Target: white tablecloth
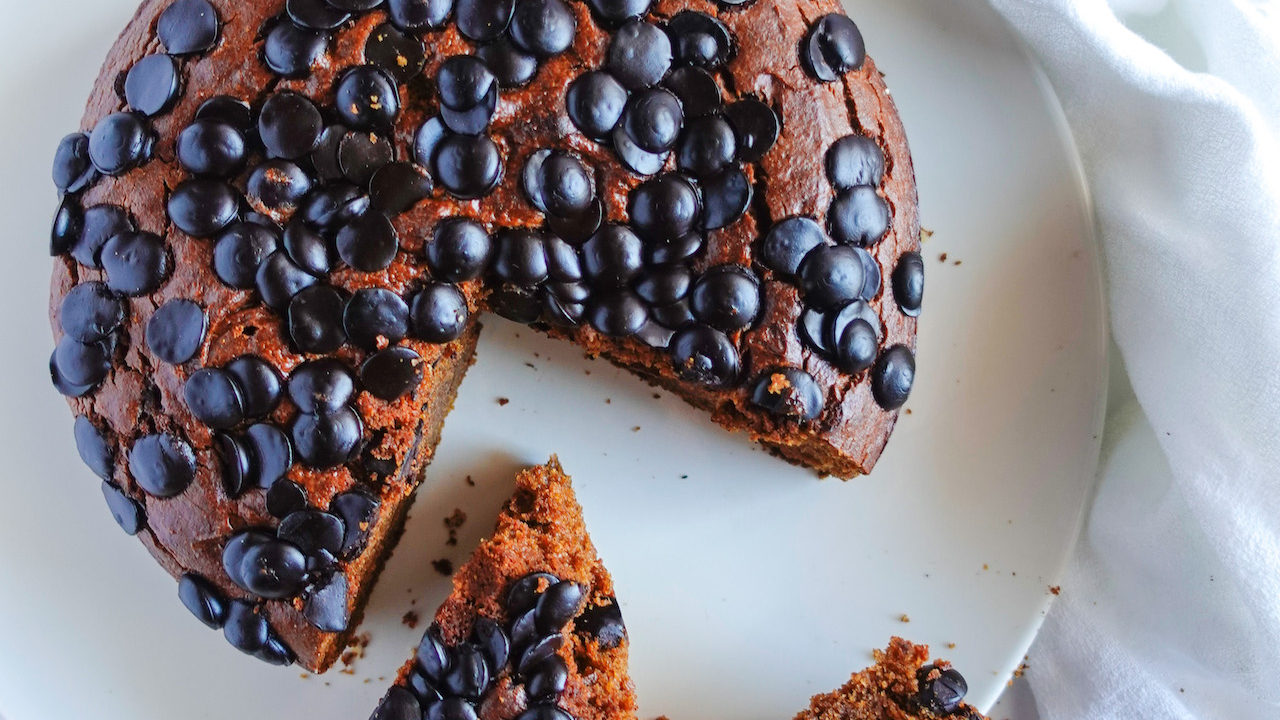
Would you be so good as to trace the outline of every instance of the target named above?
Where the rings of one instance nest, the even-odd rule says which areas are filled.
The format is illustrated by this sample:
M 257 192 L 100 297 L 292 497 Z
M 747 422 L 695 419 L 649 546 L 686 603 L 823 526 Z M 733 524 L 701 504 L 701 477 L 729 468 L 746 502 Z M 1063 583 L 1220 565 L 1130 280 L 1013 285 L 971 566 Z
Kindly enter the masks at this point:
M 1105 0 L 990 0 L 1039 56 L 1066 110 L 1094 192 L 1105 260 L 1114 336 L 1133 387 L 1133 401 L 1112 404 L 1097 498 L 1059 598 L 1031 652 L 1030 682 L 1043 720 L 1115 718 L 1280 718 L 1280 367 L 1280 3 L 1273 0 L 1113 0 L 1111 8 Z

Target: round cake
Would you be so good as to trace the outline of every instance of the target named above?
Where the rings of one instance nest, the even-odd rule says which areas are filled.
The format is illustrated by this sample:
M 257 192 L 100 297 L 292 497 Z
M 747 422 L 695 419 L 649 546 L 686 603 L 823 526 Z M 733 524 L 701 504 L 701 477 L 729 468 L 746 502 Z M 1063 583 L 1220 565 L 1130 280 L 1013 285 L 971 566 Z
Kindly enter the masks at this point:
M 57 149 L 52 176 L 62 198 L 50 237 L 54 263 L 50 310 L 56 340 L 50 375 L 73 409 L 79 454 L 97 475 L 112 513 L 179 580 L 182 602 L 235 646 L 264 660 L 323 670 L 338 656 L 399 528 L 475 348 L 479 314 L 489 311 L 575 343 L 669 390 L 792 462 L 847 479 L 873 468 L 913 385 L 916 319 L 924 290 L 914 174 L 901 122 L 856 24 L 831 0 L 145 0 L 107 58 L 81 124 Z

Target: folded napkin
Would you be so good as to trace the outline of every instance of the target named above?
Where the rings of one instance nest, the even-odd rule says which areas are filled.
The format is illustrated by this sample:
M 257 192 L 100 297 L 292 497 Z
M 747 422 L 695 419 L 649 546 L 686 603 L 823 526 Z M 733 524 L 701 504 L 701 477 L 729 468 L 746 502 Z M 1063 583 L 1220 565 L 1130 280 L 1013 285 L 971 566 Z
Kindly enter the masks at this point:
M 1032 651 L 1030 682 L 1043 720 L 1098 718 L 1280 718 L 1280 339 L 1280 1 L 1251 0 L 1113 0 L 1113 8 L 1103 0 L 989 0 L 1037 54 L 1065 108 L 1091 183 L 1104 254 L 1113 331 L 1137 401 L 1130 407 L 1113 405 L 1097 497 L 1057 601 Z M 1135 27 L 1156 15 L 1144 33 L 1162 44 L 1183 48 L 1176 59 L 1122 23 L 1117 10 Z M 1164 462 L 1136 462 L 1146 454 Z

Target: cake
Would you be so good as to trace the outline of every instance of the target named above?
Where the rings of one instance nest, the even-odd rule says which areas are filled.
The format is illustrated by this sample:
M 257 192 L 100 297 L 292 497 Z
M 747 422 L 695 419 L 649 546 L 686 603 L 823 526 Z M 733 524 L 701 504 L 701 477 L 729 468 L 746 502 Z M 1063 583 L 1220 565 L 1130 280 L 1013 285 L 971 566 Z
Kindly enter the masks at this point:
M 901 122 L 856 24 L 830 0 L 145 0 L 107 57 L 80 127 L 57 147 L 52 176 L 61 198 L 52 229 L 51 378 L 74 412 L 77 450 L 100 480 L 110 512 L 178 580 L 181 601 L 237 648 L 267 661 L 324 670 L 343 648 L 399 528 L 476 345 L 479 314 L 491 310 L 628 368 L 793 462 L 846 479 L 872 469 L 911 390 L 923 278 L 912 164 Z
M 453 591 L 438 610 L 416 651 L 373 713 L 370 720 L 421 720 L 424 716 L 444 720 L 635 720 L 637 703 L 627 669 L 628 640 L 611 579 L 592 546 L 569 479 L 554 458 L 547 465 L 528 469 L 518 474 L 514 493 L 500 514 L 493 534 L 482 542 L 453 577 Z

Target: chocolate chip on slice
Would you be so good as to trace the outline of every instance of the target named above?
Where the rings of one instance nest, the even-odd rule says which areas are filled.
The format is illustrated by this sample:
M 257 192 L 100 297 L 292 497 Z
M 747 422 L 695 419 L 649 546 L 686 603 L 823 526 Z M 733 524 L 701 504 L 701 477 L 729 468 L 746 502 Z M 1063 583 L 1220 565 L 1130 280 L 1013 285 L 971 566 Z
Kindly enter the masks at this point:
M 430 706 L 426 713 L 427 720 L 477 720 L 478 714 L 475 705 L 463 698 L 457 697 L 449 697 L 440 702 Z
M 855 23 L 844 14 L 834 13 L 823 16 L 814 22 L 800 46 L 800 56 L 805 68 L 819 80 L 825 82 L 835 82 L 842 73 L 861 68 L 865 59 L 865 45 L 862 35 Z
M 563 647 L 566 641 L 563 635 L 559 633 L 554 633 L 549 635 L 538 637 L 536 641 L 529 645 L 520 656 L 517 668 L 519 675 L 527 678 L 533 671 L 551 658 L 557 655 L 558 651 Z
M 430 705 L 438 703 L 444 698 L 444 694 L 437 687 L 438 683 L 428 678 L 418 667 L 412 667 L 405 680 L 405 685 L 413 695 L 423 705 Z M 420 716 L 414 716 L 412 720 L 420 720 Z
M 679 150 L 677 154 L 677 164 L 680 169 L 701 178 L 712 176 L 728 168 L 734 163 L 737 150 L 737 142 L 733 129 L 722 116 L 708 116 L 695 119 L 688 124 L 680 140 Z
M 271 665 L 286 666 L 296 661 L 296 655 L 277 637 L 270 634 L 263 646 L 252 655 L 256 658 Z
M 552 702 L 566 689 L 568 678 L 568 667 L 564 660 L 558 656 L 553 656 L 535 670 L 526 680 L 525 687 L 528 697 L 535 702 Z
M 167 212 L 174 225 L 189 235 L 200 238 L 210 237 L 220 232 L 236 220 L 239 214 L 239 193 L 223 180 L 211 178 L 195 178 L 184 181 L 171 193 L 167 204 Z
M 681 67 L 673 70 L 663 81 L 663 86 L 672 91 L 680 101 L 686 118 L 698 118 L 720 113 L 723 103 L 720 88 L 713 76 L 706 70 L 700 67 Z
M 71 384 L 83 386 L 95 386 L 102 382 L 111 370 L 111 357 L 114 351 L 114 343 L 108 341 L 89 343 L 81 343 L 70 337 L 64 337 L 57 345 L 54 352 L 54 362 L 61 377 Z
M 798 216 L 784 219 L 775 224 L 768 232 L 761 246 L 761 260 L 764 265 L 775 272 L 787 277 L 797 275 L 801 264 L 806 256 L 814 249 L 826 243 L 825 233 L 817 222 L 808 217 Z
M 292 160 L 304 157 L 316 147 L 324 126 L 321 114 L 312 101 L 303 95 L 290 91 L 281 91 L 268 98 L 259 115 L 258 126 L 260 137 L 270 156 Z
M 239 580 L 244 580 L 242 588 L 263 598 L 276 599 L 290 597 L 298 593 L 305 583 L 306 569 L 306 559 L 301 550 L 290 543 L 271 539 L 253 545 L 246 550 L 239 569 Z
M 419 385 L 423 376 L 423 361 L 420 355 L 412 349 L 404 347 L 391 347 L 372 353 L 360 367 L 360 378 L 363 388 L 376 398 L 389 402 L 393 402 L 410 393 Z
M 282 382 L 279 374 L 273 366 L 265 360 L 255 355 L 242 355 L 229 362 L 225 369 L 235 379 L 237 386 L 241 391 L 245 416 L 251 418 L 264 417 L 274 410 L 282 397 Z
M 436 225 L 431 241 L 425 244 L 424 251 L 425 258 L 433 277 L 448 282 L 461 282 L 479 277 L 488 267 L 493 251 L 491 238 L 480 223 L 464 218 L 446 218 Z
M 760 314 L 762 299 L 759 281 L 750 270 L 736 265 L 721 265 L 709 269 L 695 282 L 690 295 L 691 307 L 698 320 L 717 329 L 729 331 L 745 328 L 752 324 Z
M 510 641 L 500 625 L 492 619 L 482 616 L 478 616 L 473 624 L 472 635 L 472 641 L 480 649 L 493 672 L 491 674 L 496 677 L 506 665 L 510 654 Z
M 397 215 L 407 212 L 423 200 L 430 196 L 433 186 L 430 176 L 419 166 L 406 162 L 391 162 L 377 169 L 368 181 L 371 206 L 389 215 Z
M 92 183 L 97 174 L 89 155 L 89 136 L 83 133 L 74 133 L 64 137 L 56 150 L 52 171 L 52 177 L 56 187 L 62 192 L 77 193 Z
M 97 386 L 93 384 L 81 384 L 73 383 L 63 376 L 62 372 L 58 365 L 56 347 L 50 357 L 49 364 L 50 380 L 58 392 L 67 397 L 80 397 L 86 395 Z
M 266 617 L 262 613 L 262 607 L 244 600 L 234 599 L 229 604 L 226 621 L 223 628 L 224 636 L 232 646 L 246 653 L 255 653 L 266 644 L 270 630 Z
M 617 290 L 596 296 L 590 308 L 589 317 L 592 326 L 603 334 L 616 337 L 625 337 L 637 334 L 649 318 L 647 307 L 635 294 L 628 290 Z
M 348 133 L 341 139 L 338 149 L 338 161 L 344 175 L 349 180 L 357 185 L 368 186 L 376 172 L 394 160 L 394 148 L 389 140 L 374 133 L 353 131 Z
M 91 267 L 101 267 L 102 260 L 101 256 L 103 246 L 115 235 L 133 231 L 135 227 L 127 212 L 123 208 L 113 205 L 95 205 L 84 210 L 80 221 L 80 231 L 70 248 L 71 255 L 79 264 Z
M 765 372 L 757 380 L 751 392 L 751 400 L 754 404 L 767 410 L 777 416 L 804 422 L 816 419 L 822 412 L 824 405 L 823 393 L 811 375 L 804 371 L 794 368 L 780 368 Z
M 918 690 L 915 699 L 921 706 L 934 713 L 949 714 L 957 710 L 968 691 L 967 683 L 961 674 L 952 667 L 940 667 L 931 664 L 920 668 L 917 672 L 917 680 Z
M 99 121 L 89 136 L 89 156 L 96 169 L 104 175 L 119 176 L 140 165 L 150 156 L 154 139 L 154 135 L 146 120 L 140 114 L 125 112 L 116 112 Z
M 675 48 L 675 56 L 682 64 L 714 69 L 724 64 L 730 56 L 734 48 L 732 35 L 727 27 L 714 17 L 698 11 L 685 10 L 678 13 L 667 21 L 667 30 Z
M 453 8 L 454 0 L 387 0 L 387 11 L 391 22 L 401 29 L 407 31 L 419 31 L 430 28 L 439 28 L 444 24 Z
M 181 85 L 181 78 L 176 61 L 168 55 L 156 54 L 143 57 L 132 66 L 125 76 L 124 89 L 126 101 L 133 110 L 148 116 L 159 115 L 169 110 L 179 96 Z
M 343 312 L 342 322 L 349 340 L 362 347 L 373 349 L 397 342 L 408 334 L 409 310 L 407 303 L 398 294 L 384 288 L 364 288 L 355 292 L 347 302 Z
M 211 583 L 196 573 L 186 572 L 179 579 L 178 594 L 182 603 L 200 622 L 213 629 L 221 628 L 227 616 L 227 604 L 223 594 Z
M 670 353 L 675 370 L 683 378 L 690 381 L 718 387 L 728 386 L 737 380 L 740 369 L 740 359 L 738 351 L 724 333 L 705 325 L 693 325 L 679 330 L 670 342 Z
M 444 689 L 451 695 L 477 701 L 488 687 L 490 680 L 490 673 L 488 665 L 480 649 L 469 643 L 463 643 L 456 648 L 451 669 L 445 676 L 443 682 Z
M 114 452 L 93 422 L 84 416 L 77 416 L 74 426 L 74 437 L 78 453 L 82 460 L 88 468 L 101 478 L 110 479 L 114 470 Z
M 257 211 L 277 221 L 287 220 L 297 208 L 311 189 L 312 181 L 305 171 L 294 162 L 281 159 L 272 159 L 258 166 L 252 171 L 247 182 L 247 198 L 250 205 Z
M 384 214 L 376 212 L 368 212 L 344 225 L 338 233 L 336 239 L 337 252 L 344 262 L 355 269 L 364 272 L 376 272 L 389 266 L 395 258 L 399 245 L 398 233 L 392 223 Z
M 640 235 L 649 240 L 675 239 L 684 236 L 695 228 L 702 214 L 702 204 L 696 189 L 688 180 L 678 174 L 668 173 L 643 183 L 635 188 L 629 198 L 629 212 L 633 226 Z
M 544 572 L 536 572 L 524 576 L 514 582 L 508 590 L 505 602 L 505 607 L 509 616 L 518 616 L 536 608 L 539 597 L 546 589 L 560 582 L 559 578 L 552 574 Z
M 532 55 L 545 58 L 558 54 L 568 49 L 573 41 L 576 23 L 570 8 L 563 0 L 516 0 L 509 30 L 510 39 L 519 47 Z
M 877 143 L 870 138 L 853 133 L 838 140 L 827 151 L 825 162 L 827 176 L 833 186 L 839 190 L 846 190 L 862 185 L 880 187 L 885 169 L 884 155 Z
M 845 305 L 838 310 L 829 314 L 824 336 L 826 344 L 835 352 L 848 325 L 858 320 L 866 322 L 872 329 L 877 340 L 882 336 L 883 330 L 875 310 L 867 303 L 861 300 L 856 300 Z
M 632 139 L 623 126 L 619 124 L 613 131 L 611 138 L 614 151 L 625 166 L 638 175 L 654 175 L 663 169 L 671 152 L 653 153 L 642 148 Z
M 288 436 L 276 426 L 266 423 L 258 423 L 248 428 L 245 434 L 249 446 L 256 461 L 256 473 L 254 481 L 258 488 L 269 489 L 286 474 L 293 464 L 293 448 Z
M 334 572 L 328 577 L 320 581 L 308 592 L 303 608 L 303 615 L 312 626 L 324 632 L 344 632 L 349 627 L 350 615 L 348 600 L 348 583 L 346 575 L 341 572 Z
M 497 147 L 489 137 L 480 136 L 451 135 L 441 140 L 432 159 L 432 170 L 434 176 L 446 190 L 459 199 L 474 199 L 486 195 L 497 185 L 502 173 L 502 161 Z
M 539 231 L 520 228 L 501 231 L 496 238 L 497 247 L 492 269 L 500 279 L 527 288 L 537 286 L 548 279 L 549 270 L 543 236 Z
M 330 38 L 328 33 L 302 27 L 287 18 L 275 24 L 269 32 L 263 46 L 263 59 L 268 68 L 277 75 L 286 78 L 305 78 L 319 62 L 326 52 Z
M 469 311 L 465 296 L 453 285 L 445 283 L 429 283 L 413 297 L 410 309 L 409 324 L 410 331 L 414 337 L 434 343 L 445 343 L 457 339 L 465 330 L 469 316 Z
M 54 257 L 65 255 L 72 252 L 84 229 L 84 211 L 74 196 L 68 195 L 62 198 L 52 224 L 50 235 L 50 255 Z
M 623 115 L 622 126 L 631 140 L 642 149 L 651 153 L 662 153 L 674 148 L 679 139 L 684 120 L 682 106 L 674 93 L 663 87 L 652 87 L 632 93 Z
M 337 7 L 325 0 L 286 0 L 285 9 L 290 18 L 301 26 L 317 30 L 332 30 L 336 29 L 351 19 L 351 13 Z
M 833 238 L 842 243 L 864 247 L 875 245 L 883 238 L 889 229 L 890 219 L 889 209 L 886 201 L 876 193 L 875 189 L 869 186 L 858 186 L 842 192 L 832 202 L 828 212 L 828 225 Z
M 73 287 L 64 297 L 59 309 L 59 323 L 66 334 L 81 343 L 92 343 L 103 339 L 112 333 L 123 323 L 126 313 L 126 304 L 101 282 L 86 282 Z
M 168 434 L 151 434 L 143 437 L 135 443 L 128 456 L 130 474 L 142 489 L 151 495 L 161 498 L 171 497 L 182 493 L 195 477 L 196 461 L 194 451 L 186 441 Z
M 203 343 L 207 327 L 207 320 L 203 309 L 194 302 L 184 299 L 176 299 L 168 301 L 154 312 L 146 327 L 145 338 L 148 349 L 159 359 L 170 364 L 178 365 L 186 362 L 194 357 Z
M 278 311 L 285 310 L 289 302 L 299 291 L 316 283 L 317 279 L 294 263 L 284 251 L 275 251 L 260 265 L 255 277 L 255 284 L 264 302 L 270 307 Z
M 652 305 L 661 306 L 676 302 L 686 297 L 693 282 L 693 274 L 688 268 L 680 265 L 654 267 L 645 271 L 633 288 L 641 298 Z
M 576 629 L 581 632 L 593 637 L 601 649 L 607 650 L 617 647 L 626 637 L 626 630 L 620 609 L 615 599 L 609 597 L 609 601 L 603 604 L 589 606 L 576 621 Z
M 886 410 L 896 410 L 904 404 L 908 398 L 914 382 L 915 368 L 915 359 L 910 349 L 902 345 L 897 345 L 883 352 L 877 360 L 871 371 L 871 385 L 873 395 L 879 405 Z
M 134 536 L 146 526 L 146 517 L 144 507 L 136 501 L 129 497 L 115 485 L 105 480 L 101 483 L 101 489 L 109 510 L 118 525 L 129 535 Z
M 422 720 L 424 713 L 418 701 L 410 691 L 400 685 L 393 685 L 382 698 L 369 720 Z
M 589 4 L 597 17 L 607 26 L 614 26 L 631 19 L 641 17 L 647 13 L 653 0 L 587 0 Z
M 364 216 L 370 205 L 370 199 L 360 188 L 349 183 L 336 183 L 319 187 L 313 190 L 304 201 L 300 211 L 301 218 L 311 225 L 324 230 L 331 230 Z
M 224 370 L 213 368 L 202 368 L 189 376 L 184 384 L 184 401 L 195 418 L 211 428 L 226 430 L 239 424 L 244 418 L 242 394 L 234 377 Z
M 237 289 L 254 289 L 259 268 L 267 258 L 280 247 L 280 239 L 276 231 L 257 223 L 241 222 L 232 225 L 222 232 L 215 244 L 212 263 L 216 275 L 222 283 Z
M 161 14 L 156 25 L 156 33 L 166 52 L 172 55 L 180 55 L 204 52 L 212 48 L 217 40 L 220 24 L 216 9 L 206 0 L 175 0 Z
M 882 274 L 879 264 L 872 254 L 863 248 L 856 248 L 857 252 L 864 269 L 864 284 L 859 297 L 864 300 L 874 299 L 879 294 L 882 283 Z
M 538 153 L 531 157 L 522 178 L 525 192 L 535 207 L 550 215 L 560 217 L 573 217 L 587 211 L 595 198 L 595 184 L 591 171 L 578 157 L 562 151 L 551 151 L 543 157 Z
M 180 165 L 191 174 L 230 178 L 242 169 L 246 156 L 246 144 L 242 131 L 225 122 L 208 119 L 199 119 L 188 126 L 179 134 L 176 145 L 176 154 Z
M 877 333 L 873 326 L 863 319 L 858 319 L 844 326 L 838 342 L 835 347 L 835 354 L 840 368 L 848 373 L 857 373 L 868 368 L 874 363 L 878 349 L 878 340 Z
M 542 705 L 533 705 L 516 717 L 516 720 L 574 720 L 571 715 L 557 706 L 544 704 Z
M 253 457 L 247 443 L 240 438 L 226 433 L 214 433 L 214 449 L 222 471 L 222 483 L 228 498 L 237 498 L 248 488 L 254 477 Z
M 591 71 L 578 76 L 570 85 L 566 94 L 566 110 L 571 121 L 583 134 L 597 140 L 602 140 L 608 137 L 620 121 L 628 99 L 627 91 L 612 75 L 603 71 Z
M 351 490 L 334 496 L 330 504 L 330 511 L 343 518 L 345 530 L 340 556 L 350 558 L 364 549 L 370 532 L 378 514 L 379 504 L 377 500 L 361 490 Z
M 289 376 L 287 387 L 290 398 L 300 411 L 307 414 L 326 413 L 334 413 L 345 407 L 355 394 L 355 380 L 351 371 L 337 358 L 322 358 L 305 362 L 293 369 Z
M 558 283 L 571 283 L 580 281 L 583 277 L 581 262 L 577 248 L 564 240 L 553 235 L 544 235 L 544 246 L 547 258 L 549 279 Z
M 587 279 L 595 286 L 606 288 L 621 288 L 637 276 L 643 267 L 643 241 L 630 229 L 624 225 L 606 224 L 582 246 L 582 268 Z
M 435 156 L 442 141 L 451 133 L 439 117 L 431 117 L 423 123 L 415 135 L 413 148 L 414 160 L 424 168 L 433 169 Z
M 373 29 L 366 40 L 364 54 L 366 61 L 380 68 L 400 83 L 406 83 L 422 72 L 426 61 L 426 52 L 423 42 L 418 38 L 405 33 L 398 26 L 416 29 L 427 24 L 424 20 L 434 19 L 417 13 L 410 17 L 405 11 L 420 11 L 430 10 L 432 5 L 444 5 L 446 13 L 452 2 L 441 2 L 403 2 L 391 3 L 388 9 L 392 21 L 395 25 L 385 23 Z M 397 18 L 397 7 L 402 14 Z
M 250 549 L 264 543 L 274 541 L 274 536 L 262 530 L 248 529 L 236 533 L 229 537 L 223 548 L 221 559 L 223 568 L 229 578 L 239 586 L 243 586 L 245 581 L 242 575 L 243 560 Z
M 758 162 L 776 142 L 781 130 L 781 122 L 778 116 L 770 106 L 754 98 L 744 98 L 725 107 L 725 115 L 735 131 L 738 142 L 738 158 L 745 162 Z
M 535 618 L 539 631 L 546 634 L 558 632 L 577 615 L 585 596 L 582 586 L 567 580 L 552 584 L 537 599 Z
M 614 34 L 609 45 L 605 67 L 628 89 L 634 90 L 657 85 L 671 68 L 673 53 L 670 40 L 666 33 L 655 25 L 638 19 L 626 22 Z
M 317 277 L 323 277 L 330 272 L 337 261 L 337 250 L 332 240 L 299 218 L 295 218 L 286 225 L 283 236 L 284 249 L 290 260 L 303 270 Z
M 485 42 L 494 39 L 506 31 L 514 12 L 514 0 L 456 0 L 455 5 L 456 22 L 459 32 L 468 39 L 477 42 Z
M 469 108 L 461 110 L 454 109 L 441 105 L 440 110 L 440 118 L 449 129 L 456 133 L 464 135 L 479 135 L 487 129 L 497 107 L 498 93 L 496 82 L 486 95 L 475 105 Z
M 395 81 L 377 66 L 363 65 L 346 70 L 338 81 L 335 100 L 336 111 L 343 123 L 354 129 L 370 130 L 384 128 L 391 128 L 400 108 L 400 99 Z
M 306 490 L 295 482 L 282 478 L 273 483 L 267 490 L 265 498 L 268 512 L 278 518 L 283 518 L 294 512 L 306 509 L 308 505 Z
M 291 428 L 291 436 L 299 457 L 304 464 L 312 468 L 323 469 L 334 467 L 349 461 L 358 453 L 363 433 L 363 425 L 358 414 L 350 408 L 344 407 L 328 414 L 318 415 L 303 414 L 296 418 Z
M 553 235 L 560 238 L 573 245 L 580 245 L 597 232 L 603 223 L 604 215 L 603 203 L 596 197 L 583 212 L 571 217 L 551 216 L 547 218 L 547 227 Z
M 865 279 L 862 264 L 854 248 L 842 245 L 834 246 L 825 245 L 814 249 L 806 256 L 799 269 L 800 278 L 806 302 L 821 308 L 831 308 L 840 306 L 860 297 Z
M 342 317 L 346 304 L 346 296 L 339 289 L 323 284 L 317 284 L 300 291 L 290 300 L 287 311 L 287 326 L 289 335 L 295 347 L 303 353 L 322 354 L 333 353 L 347 341 Z
M 169 254 L 160 237 L 150 233 L 140 232 L 123 232 L 114 236 L 103 245 L 101 256 L 101 262 L 107 276 L 106 284 L 113 291 L 132 296 L 146 295 L 158 289 L 168 277 L 171 271 L 171 262 Z
M 541 317 L 543 305 L 538 293 L 534 290 L 517 286 L 506 284 L 494 291 L 490 298 L 490 307 L 494 312 L 503 317 L 518 323 L 527 324 L 533 323 Z
M 704 179 L 700 186 L 704 208 L 702 224 L 704 230 L 713 230 L 726 227 L 737 221 L 745 215 L 753 196 L 753 188 L 745 173 L 739 167 L 729 167 L 719 173 Z
M 702 250 L 706 239 L 700 234 L 693 231 L 673 240 L 664 240 L 650 241 L 645 247 L 645 262 L 651 265 L 665 265 L 684 262 L 692 258 Z
M 893 295 L 903 313 L 912 317 L 918 316 L 921 311 L 924 287 L 924 265 L 921 255 L 917 252 L 912 251 L 903 254 L 899 259 L 892 275 Z
M 341 518 L 336 515 L 313 509 L 301 509 L 290 514 L 282 519 L 277 531 L 278 537 L 296 546 L 306 554 L 313 554 L 320 550 L 336 553 L 340 551 L 346 528 Z
M 827 330 L 829 326 L 828 316 L 820 310 L 808 306 L 801 314 L 798 324 L 798 333 L 803 342 L 811 349 L 826 357 L 834 357 L 835 351 L 827 340 Z
M 453 663 L 452 653 L 443 640 L 439 626 L 433 623 L 424 634 L 419 643 L 415 656 L 417 666 L 431 679 L 438 682 L 442 682 L 445 676 L 451 668 Z
M 475 52 L 493 72 L 501 87 L 508 88 L 522 87 L 532 80 L 538 68 L 538 59 L 532 55 L 527 54 L 515 46 L 505 35 L 491 42 L 479 46 Z
M 195 117 L 196 121 L 203 120 L 226 124 L 243 133 L 254 128 L 253 111 L 245 101 L 231 95 L 217 95 L 203 102 L 196 110 Z

